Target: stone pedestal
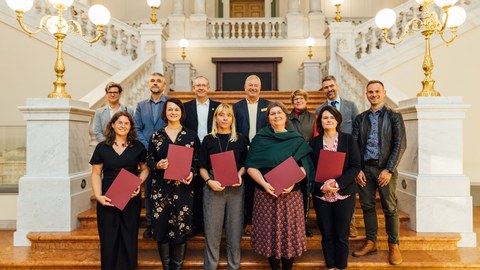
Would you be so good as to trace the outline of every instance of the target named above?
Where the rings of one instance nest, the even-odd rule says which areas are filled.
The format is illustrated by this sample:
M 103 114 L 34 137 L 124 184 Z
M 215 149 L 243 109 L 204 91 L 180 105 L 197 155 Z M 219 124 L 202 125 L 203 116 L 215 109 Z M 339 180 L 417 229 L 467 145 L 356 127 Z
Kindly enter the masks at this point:
M 187 28 L 188 30 L 187 36 L 191 39 L 200 39 L 202 40 L 207 39 L 207 16 L 204 14 L 194 14 L 189 17 L 188 22 L 189 27 Z
M 340 78 L 340 70 L 339 61 L 336 54 L 337 51 L 344 52 L 353 52 L 355 49 L 353 30 L 355 28 L 351 22 L 331 22 L 324 34 L 326 39 L 327 52 L 328 74 L 333 75 L 338 79 Z
M 325 16 L 323 13 L 319 12 L 312 12 L 308 14 L 309 26 L 309 36 L 312 37 L 319 39 L 324 38 L 325 26 Z
M 185 34 L 185 22 L 186 20 L 184 15 L 172 15 L 168 17 L 169 27 L 169 36 L 171 40 L 179 40 L 186 37 Z
M 156 58 L 152 68 L 153 72 L 159 72 L 163 74 L 165 73 L 166 53 L 166 40 L 168 39 L 168 35 L 164 29 L 164 26 L 161 24 L 142 24 L 140 27 L 140 37 L 141 55 L 149 55 L 156 54 Z M 167 82 L 167 84 L 171 82 Z
M 321 64 L 320 60 L 316 59 L 307 59 L 303 61 L 301 68 L 301 73 L 303 76 L 303 84 L 302 88 L 305 90 L 310 91 L 316 91 L 321 89 L 322 88 L 322 84 L 321 82 L 322 78 L 321 73 Z
M 177 60 L 174 64 L 175 69 L 174 78 L 174 84 L 170 87 L 176 91 L 191 91 L 191 80 L 194 75 L 192 63 L 188 60 Z
M 29 232 L 50 231 L 71 231 L 79 225 L 77 214 L 92 207 L 90 198 L 92 194 L 90 182 L 91 168 L 89 164 L 89 123 L 95 112 L 88 108 L 88 103 L 70 99 L 60 99 L 33 98 L 27 100 L 26 106 L 18 107 L 22 111 L 27 122 L 27 160 L 26 175 L 20 179 L 17 209 L 17 230 L 14 234 L 14 246 L 27 246 L 31 243 L 26 237 Z
M 420 97 L 401 101 L 398 110 L 402 113 L 405 123 L 407 138 L 407 148 L 399 167 L 399 175 L 397 191 L 399 209 L 409 214 L 410 218 L 409 227 L 418 232 L 456 232 L 461 234 L 462 238 L 458 245 L 462 247 L 476 247 L 476 235 L 473 231 L 473 217 L 472 198 L 470 194 L 470 180 L 463 173 L 463 123 L 468 105 L 463 104 L 461 97 Z
M 287 37 L 290 38 L 304 38 L 304 18 L 303 14 L 299 13 L 288 13 L 286 17 L 287 23 Z

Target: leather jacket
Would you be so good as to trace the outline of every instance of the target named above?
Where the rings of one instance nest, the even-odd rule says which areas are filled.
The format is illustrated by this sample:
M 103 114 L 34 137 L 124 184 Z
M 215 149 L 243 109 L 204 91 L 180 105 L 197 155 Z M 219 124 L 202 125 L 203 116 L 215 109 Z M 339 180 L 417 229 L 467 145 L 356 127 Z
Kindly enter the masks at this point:
M 406 143 L 405 128 L 402 116 L 401 114 L 389 108 L 385 104 L 379 116 L 379 157 L 379 167 L 386 169 L 393 173 L 396 169 L 406 148 Z M 358 145 L 361 155 L 361 159 L 362 169 L 364 169 L 365 163 L 363 154 L 365 153 L 367 141 L 371 126 L 369 118 L 370 109 L 358 115 L 355 120 L 353 127 L 353 136 Z

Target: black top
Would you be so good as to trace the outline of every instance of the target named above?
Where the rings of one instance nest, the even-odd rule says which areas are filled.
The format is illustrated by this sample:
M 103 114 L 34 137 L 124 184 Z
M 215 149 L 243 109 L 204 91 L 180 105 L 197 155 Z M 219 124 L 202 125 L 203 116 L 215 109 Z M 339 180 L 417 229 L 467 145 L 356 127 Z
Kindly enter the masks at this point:
M 237 171 L 244 166 L 247 153 L 247 148 L 250 143 L 247 137 L 239 133 L 237 134 L 239 138 L 234 142 L 229 141 L 230 137 L 230 134 L 217 134 L 215 138 L 213 135 L 209 134 L 203 140 L 200 152 L 199 159 L 199 167 L 204 168 L 208 170 L 212 169 L 210 158 L 210 155 L 228 151 L 233 150 L 237 167 Z
M 102 172 L 103 176 L 102 183 L 102 195 L 104 195 L 122 168 L 133 174 L 138 175 L 138 164 L 146 162 L 146 149 L 140 141 L 136 141 L 127 147 L 120 155 L 114 150 L 112 146 L 105 144 L 105 142 L 100 142 L 96 147 L 90 161 L 90 165 L 99 164 L 103 164 Z

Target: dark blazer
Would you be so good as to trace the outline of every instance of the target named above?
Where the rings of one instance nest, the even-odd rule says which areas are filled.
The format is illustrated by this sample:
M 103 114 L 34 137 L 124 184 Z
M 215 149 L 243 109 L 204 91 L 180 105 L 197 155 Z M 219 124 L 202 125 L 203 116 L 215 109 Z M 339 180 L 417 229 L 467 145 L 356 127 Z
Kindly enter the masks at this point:
M 355 179 L 361 168 L 361 163 L 360 155 L 357 144 L 354 140 L 352 135 L 341 132 L 339 134 L 337 152 L 342 152 L 346 153 L 342 174 L 339 178 L 335 179 L 340 187 L 339 194 L 342 195 L 352 195 L 359 191 L 356 184 Z M 310 142 L 310 146 L 313 150 L 313 161 L 316 169 L 318 163 L 320 150 L 324 148 L 323 141 L 323 136 L 315 136 Z M 315 183 L 314 193 L 320 197 L 324 195 L 320 189 L 323 183 Z
M 245 135 L 248 137 L 250 128 L 248 111 L 247 102 L 245 98 L 233 104 L 234 115 L 236 123 L 236 131 Z M 257 115 L 256 130 L 257 132 L 268 125 L 268 119 L 266 110 L 271 101 L 260 98 L 257 104 Z
M 184 103 L 184 105 L 186 116 L 186 117 L 182 124 L 183 125 L 187 128 L 192 130 L 196 132 L 198 131 L 198 117 L 197 112 L 196 99 Z M 209 134 L 212 130 L 213 116 L 216 109 L 220 104 L 221 103 L 210 99 L 209 107 L 208 111 L 207 128 Z
M 154 120 L 150 102 L 150 98 L 147 99 L 139 102 L 137 105 L 134 117 L 135 122 L 137 131 L 138 140 L 142 142 L 147 150 L 148 148 L 149 142 L 153 133 L 158 130 L 167 125 L 161 118 L 160 115 L 155 123 Z M 168 98 L 164 94 L 161 98 L 162 106 L 163 106 L 165 102 Z

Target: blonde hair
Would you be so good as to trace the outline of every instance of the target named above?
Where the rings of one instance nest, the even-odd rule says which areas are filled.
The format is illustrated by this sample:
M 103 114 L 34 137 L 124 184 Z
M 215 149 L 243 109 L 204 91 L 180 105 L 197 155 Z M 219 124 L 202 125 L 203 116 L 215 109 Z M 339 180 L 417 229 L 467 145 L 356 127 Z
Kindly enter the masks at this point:
M 227 114 L 232 116 L 231 131 L 231 135 L 229 141 L 233 142 L 237 141 L 238 137 L 236 130 L 235 119 L 233 108 L 231 105 L 225 103 L 221 103 L 216 109 L 214 113 L 212 127 L 211 135 L 216 138 L 218 133 L 218 129 L 216 119 L 217 115 L 221 112 L 226 110 Z
M 293 104 L 295 96 L 303 96 L 306 102 L 307 100 L 308 102 L 308 95 L 307 91 L 306 91 L 302 89 L 298 89 L 291 93 L 290 99 L 291 97 L 291 101 Z

